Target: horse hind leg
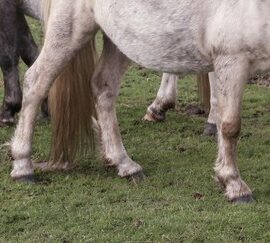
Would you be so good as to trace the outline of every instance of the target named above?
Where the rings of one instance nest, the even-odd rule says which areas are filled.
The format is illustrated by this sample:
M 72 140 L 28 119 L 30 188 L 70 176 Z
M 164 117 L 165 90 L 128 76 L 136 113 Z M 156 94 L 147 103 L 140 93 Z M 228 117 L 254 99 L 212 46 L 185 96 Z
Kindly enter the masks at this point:
M 16 40 L 18 35 L 17 31 L 18 29 L 16 25 L 14 24 L 16 20 L 16 7 L 13 2 L 5 1 L 0 2 L 0 50 L 1 48 L 0 57 L 0 67 L 3 73 L 4 81 L 4 87 L 5 89 L 3 103 L 0 114 L 0 121 L 2 125 L 12 125 L 14 122 L 14 114 L 20 110 L 21 106 L 21 102 L 22 96 L 19 81 L 19 76 L 17 67 L 19 58 L 17 52 L 17 45 Z
M 218 110 L 219 114 L 217 125 L 218 129 L 218 157 L 216 161 L 215 170 L 217 181 L 221 183 L 225 190 L 225 194 L 230 201 L 235 202 L 248 202 L 252 201 L 252 193 L 248 186 L 241 178 L 236 162 L 236 155 L 237 143 L 241 126 L 240 109 L 241 111 L 241 102 L 243 93 L 244 85 L 248 77 L 249 64 L 244 57 L 238 56 L 240 57 L 220 57 L 215 60 L 215 70 L 217 77 Z
M 203 134 L 207 136 L 216 136 L 217 134 L 217 128 L 216 123 L 217 117 L 216 119 L 217 111 L 217 99 L 216 95 L 217 91 L 216 82 L 216 77 L 214 72 L 212 72 L 208 74 L 209 78 L 210 88 L 210 109 L 208 117 L 207 122 L 205 125 L 205 126 Z
M 160 87 L 156 97 L 152 104 L 147 108 L 147 111 L 145 116 L 144 116 L 143 120 L 148 121 L 162 121 L 165 119 L 166 111 L 170 109 L 175 107 L 176 100 L 177 94 L 177 84 L 178 76 L 173 74 L 164 73 L 162 77 L 162 79 Z
M 19 74 L 17 65 L 18 57 L 12 57 L 8 55 L 4 56 L 0 56 L 0 66 L 2 70 L 4 79 L 4 94 L 3 103 L 1 107 L 0 118 L 0 123 L 3 125 L 13 125 L 15 121 L 15 113 L 19 111 L 21 107 L 22 95 L 22 93 L 20 87 L 19 78 Z
M 34 177 L 33 165 L 30 158 L 32 147 L 32 141 L 34 126 L 39 106 L 42 101 L 47 95 L 50 88 L 53 82 L 67 64 L 84 45 L 94 36 L 97 26 L 88 20 L 92 18 L 90 14 L 81 15 L 81 18 L 76 21 L 72 22 L 70 20 L 75 13 L 68 11 L 75 11 L 75 8 L 69 8 L 73 6 L 71 0 L 69 4 L 67 0 L 65 0 L 56 2 L 63 7 L 56 10 L 65 11 L 65 15 L 56 13 L 50 20 L 50 24 L 48 27 L 43 48 L 37 60 L 25 74 L 24 89 L 24 94 L 21 112 L 16 130 L 11 142 L 11 150 L 13 159 L 13 168 L 11 174 L 12 179 L 24 180 L 28 180 Z M 86 29 L 79 31 L 81 29 L 77 27 L 77 36 L 76 43 L 71 35 L 62 35 L 62 33 L 72 33 L 72 28 L 76 26 L 81 26 Z M 88 32 L 85 31 L 87 28 Z
M 18 35 L 18 45 L 19 53 L 21 57 L 25 64 L 29 67 L 34 63 L 39 54 L 38 47 L 34 40 L 29 27 L 23 14 L 21 13 L 17 13 L 17 17 Z
M 18 36 L 18 43 L 19 53 L 21 57 L 25 64 L 29 67 L 33 64 L 38 56 L 39 53 L 37 44 L 35 42 L 28 25 L 24 15 L 22 13 L 18 13 L 17 16 L 17 24 L 19 33 Z M 45 119 L 48 117 L 49 113 L 48 109 L 47 98 L 42 102 L 40 118 L 42 119 L 45 118 Z
M 123 74 L 127 69 L 129 61 L 106 36 L 104 38 L 104 48 L 102 54 L 92 81 L 93 87 L 93 94 L 95 99 L 97 116 L 100 133 L 102 156 L 105 161 L 107 166 L 112 166 L 116 168 L 120 177 L 128 177 L 136 180 L 142 178 L 142 167 L 130 159 L 123 145 L 117 121 L 115 104 L 120 86 L 120 80 Z

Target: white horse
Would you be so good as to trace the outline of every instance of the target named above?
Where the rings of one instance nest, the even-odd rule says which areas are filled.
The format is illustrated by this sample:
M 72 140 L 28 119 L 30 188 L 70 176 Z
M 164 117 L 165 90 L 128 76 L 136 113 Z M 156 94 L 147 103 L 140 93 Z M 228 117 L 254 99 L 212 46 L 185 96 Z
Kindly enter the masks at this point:
M 169 109 L 174 108 L 176 103 L 177 89 L 177 83 L 178 75 L 164 73 L 161 80 L 161 84 L 156 97 L 152 104 L 147 108 L 146 114 L 143 119 L 146 121 L 156 122 L 154 121 L 162 121 L 165 119 L 166 111 Z M 216 111 L 217 101 L 215 93 L 216 93 L 214 88 L 215 83 L 213 77 L 213 75 L 209 74 L 210 86 L 211 87 L 210 110 L 207 122 L 205 126 L 204 133 L 206 135 L 216 135 Z M 42 0 L 21 0 L 21 9 L 25 14 L 38 20 L 42 20 Z
M 178 75 L 173 74 L 163 73 L 161 83 L 157 95 L 155 99 L 147 109 L 146 113 L 143 119 L 144 120 L 152 122 L 161 121 L 165 119 L 166 112 L 170 109 L 175 107 L 177 95 L 177 85 Z M 216 135 L 216 124 L 217 104 L 215 75 L 212 71 L 209 75 L 210 89 L 210 109 L 206 125 L 205 124 L 204 133 L 206 135 Z
M 119 131 L 115 110 L 115 102 L 119 88 L 121 75 L 126 71 L 130 59 L 145 67 L 169 73 L 182 74 L 215 71 L 218 100 L 218 156 L 215 168 L 216 178 L 224 186 L 225 194 L 229 200 L 239 202 L 247 202 L 252 200 L 252 192 L 241 178 L 236 162 L 236 147 L 241 125 L 240 113 L 242 96 L 245 83 L 250 76 L 259 71 L 266 71 L 270 69 L 270 2 L 259 0 L 219 0 L 213 1 L 187 0 L 183 1 L 173 0 L 97 0 L 56 0 L 52 2 L 50 16 L 47 22 L 46 38 L 40 55 L 35 63 L 27 72 L 25 78 L 23 103 L 22 110 L 15 134 L 12 140 L 13 169 L 10 176 L 15 179 L 32 177 L 34 172 L 30 158 L 32 147 L 32 141 L 35 119 L 40 102 L 47 94 L 54 81 L 60 74 L 61 78 L 56 81 L 60 92 L 80 91 L 78 96 L 88 101 L 89 112 L 85 114 L 87 120 L 96 113 L 104 159 L 111 165 L 116 167 L 119 175 L 123 177 L 132 176 L 142 172 L 142 167 L 131 159 L 124 148 Z M 75 80 L 72 76 L 71 83 L 63 82 L 68 65 L 75 56 L 85 59 L 90 58 L 87 62 L 76 62 L 74 67 L 81 68 L 86 64 L 88 65 Z M 102 56 L 95 67 L 95 52 L 93 40 L 98 29 L 102 29 L 106 35 Z M 85 98 L 85 88 L 81 88 L 81 82 L 86 76 L 89 92 Z M 70 136 L 64 136 L 62 145 L 67 138 L 71 144 Z M 66 114 L 66 110 L 56 109 L 60 113 Z M 91 109 L 90 104 L 95 105 L 95 109 Z

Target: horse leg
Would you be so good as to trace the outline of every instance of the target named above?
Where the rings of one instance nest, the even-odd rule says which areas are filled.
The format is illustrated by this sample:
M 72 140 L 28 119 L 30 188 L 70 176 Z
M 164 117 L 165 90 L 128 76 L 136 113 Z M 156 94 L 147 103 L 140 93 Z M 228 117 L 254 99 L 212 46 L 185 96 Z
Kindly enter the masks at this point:
M 3 103 L 1 107 L 0 119 L 0 123 L 4 125 L 13 125 L 14 123 L 14 117 L 15 113 L 19 111 L 21 107 L 22 94 L 21 92 L 19 80 L 19 74 L 18 70 L 17 65 L 18 57 L 13 57 L 6 55 L 8 56 L 0 57 L 0 66 L 3 73 L 4 81 L 4 96 Z
M 99 62 L 93 77 L 93 94 L 95 99 L 98 122 L 100 130 L 100 134 L 102 150 L 102 155 L 108 166 L 116 167 L 119 176 L 124 177 L 130 177 L 133 179 L 140 179 L 142 175 L 142 167 L 130 159 L 123 145 L 117 122 L 115 103 L 120 87 L 120 80 L 123 74 L 127 69 L 129 61 L 106 36 L 104 38 L 104 48 Z
M 92 38 L 93 38 L 96 30 L 96 24 L 91 19 L 90 11 L 85 11 L 85 14 L 80 14 L 81 18 L 77 19 L 73 22 L 68 20 L 73 18 L 74 15 L 78 15 L 78 12 L 73 12 L 80 9 L 69 8 L 72 6 L 72 1 L 65 0 L 66 3 L 58 1 L 54 4 L 66 7 L 64 9 L 61 7 L 55 9 L 55 13 L 50 19 L 50 24 L 47 29 L 45 42 L 39 57 L 29 70 L 25 73 L 24 93 L 21 112 L 16 130 L 11 143 L 11 148 L 13 159 L 13 168 L 10 176 L 14 179 L 29 181 L 33 179 L 34 172 L 32 163 L 30 158 L 32 147 L 32 140 L 34 127 L 39 105 L 46 96 L 53 82 L 63 69 L 81 48 Z M 64 35 L 61 33 L 72 33 L 73 28 L 76 28 L 76 40 L 75 42 L 72 35 Z M 58 11 L 64 11 L 65 15 L 57 13 Z
M 243 93 L 244 85 L 248 78 L 249 64 L 245 58 L 239 57 L 218 57 L 215 62 L 215 72 L 217 76 L 218 100 L 218 104 L 219 118 L 217 123 L 218 131 L 218 156 L 215 167 L 216 179 L 225 187 L 225 194 L 231 202 L 250 202 L 252 199 L 252 193 L 248 186 L 241 178 L 236 162 L 236 155 L 237 143 L 241 126 L 241 120 L 240 116 L 241 108 L 241 102 Z
M 23 13 L 38 20 L 42 20 L 42 15 L 41 11 L 42 7 L 42 0 L 20 0 L 18 4 L 18 6 Z
M 39 51 L 31 33 L 30 29 L 24 16 L 22 13 L 18 13 L 17 16 L 17 22 L 19 34 L 18 35 L 18 43 L 19 53 L 21 57 L 25 64 L 29 67 L 34 63 L 39 53 Z M 48 110 L 47 97 L 43 102 L 41 106 L 41 118 L 45 118 L 48 117 Z
M 14 114 L 20 110 L 22 96 L 20 88 L 19 79 L 18 69 L 17 68 L 19 57 L 18 57 L 16 40 L 18 35 L 18 29 L 16 25 L 16 4 L 12 1 L 1 1 L 0 6 L 1 15 L 0 16 L 0 50 L 1 48 L 0 57 L 0 67 L 3 73 L 4 79 L 4 87 L 5 89 L 3 102 L 0 113 L 0 123 L 6 125 L 10 125 L 14 123 Z
M 28 25 L 24 16 L 22 13 L 18 13 L 17 16 L 18 36 L 18 45 L 19 53 L 21 57 L 25 64 L 29 67 L 34 63 L 39 53 L 38 48 L 34 40 Z
M 175 107 L 177 92 L 177 82 L 178 76 L 173 74 L 164 73 L 162 77 L 162 79 L 160 87 L 155 100 L 154 101 L 147 109 L 146 115 L 144 116 L 143 120 L 150 121 L 163 121 L 165 118 L 166 112 L 167 110 Z
M 210 109 L 207 122 L 205 126 L 203 134 L 209 136 L 215 136 L 217 133 L 216 119 L 217 109 L 217 99 L 216 95 L 217 90 L 216 85 L 216 79 L 215 74 L 216 73 L 212 72 L 210 74 L 209 72 L 210 91 Z

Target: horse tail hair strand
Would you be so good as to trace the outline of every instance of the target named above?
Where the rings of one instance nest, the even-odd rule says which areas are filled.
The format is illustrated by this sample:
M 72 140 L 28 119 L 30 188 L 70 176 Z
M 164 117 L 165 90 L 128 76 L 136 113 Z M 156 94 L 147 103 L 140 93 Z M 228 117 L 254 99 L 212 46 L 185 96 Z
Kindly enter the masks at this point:
M 94 134 L 92 124 L 93 117 L 96 117 L 94 99 L 92 93 L 91 79 L 95 69 L 97 57 L 94 38 L 86 44 L 68 64 L 54 82 L 49 93 L 49 107 L 53 134 L 49 165 L 55 168 L 60 168 L 68 162 L 73 164 L 78 151 L 86 153 L 89 149 L 93 149 L 95 144 L 94 139 Z M 49 14 L 51 7 L 51 0 L 43 0 L 43 16 L 45 29 L 49 18 Z

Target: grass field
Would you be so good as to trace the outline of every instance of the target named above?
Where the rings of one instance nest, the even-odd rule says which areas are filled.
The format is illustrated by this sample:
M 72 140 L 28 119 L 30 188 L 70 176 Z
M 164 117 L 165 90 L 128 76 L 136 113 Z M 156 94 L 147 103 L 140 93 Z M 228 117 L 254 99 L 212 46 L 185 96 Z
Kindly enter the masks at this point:
M 126 149 L 133 159 L 142 165 L 147 176 L 143 183 L 136 185 L 117 177 L 113 171 L 106 171 L 101 160 L 94 155 L 78 159 L 77 167 L 70 173 L 47 173 L 37 172 L 40 183 L 33 185 L 20 184 L 12 181 L 9 176 L 11 169 L 11 161 L 7 147 L 1 146 L 0 150 L 0 242 L 174 242 L 219 242 L 252 242 L 257 241 L 270 242 L 270 165 L 269 161 L 270 131 L 270 102 L 269 89 L 248 84 L 245 92 L 243 112 L 243 122 L 239 150 L 238 163 L 243 177 L 253 190 L 257 203 L 245 205 L 233 205 L 227 201 L 213 181 L 213 164 L 216 154 L 216 140 L 201 135 L 205 118 L 186 115 L 185 106 L 197 103 L 196 83 L 190 76 L 179 82 L 179 95 L 176 110 L 170 111 L 165 122 L 156 124 L 142 122 L 141 119 L 147 106 L 154 98 L 159 85 L 160 74 L 132 66 L 123 80 L 117 108 L 120 127 Z M 47 158 L 50 146 L 50 123 L 41 123 L 36 127 L 34 143 L 33 161 L 38 162 Z M 9 140 L 15 128 L 0 128 L 0 143 L 3 144 Z M 40 41 L 40 30 L 36 23 L 31 22 L 31 27 L 34 31 L 35 37 Z M 25 67 L 21 66 L 22 75 Z

